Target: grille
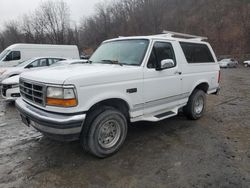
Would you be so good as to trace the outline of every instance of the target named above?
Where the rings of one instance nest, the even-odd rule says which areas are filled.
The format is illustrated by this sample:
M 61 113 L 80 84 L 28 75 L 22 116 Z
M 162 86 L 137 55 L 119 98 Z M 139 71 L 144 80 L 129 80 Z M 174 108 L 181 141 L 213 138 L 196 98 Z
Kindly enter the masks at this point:
M 2 94 L 5 98 L 6 96 L 6 91 L 11 88 L 13 87 L 10 85 L 2 85 Z
M 45 106 L 45 86 L 41 84 L 36 83 L 29 81 L 20 80 L 20 92 L 23 98 L 28 100 L 36 104 L 43 106 Z

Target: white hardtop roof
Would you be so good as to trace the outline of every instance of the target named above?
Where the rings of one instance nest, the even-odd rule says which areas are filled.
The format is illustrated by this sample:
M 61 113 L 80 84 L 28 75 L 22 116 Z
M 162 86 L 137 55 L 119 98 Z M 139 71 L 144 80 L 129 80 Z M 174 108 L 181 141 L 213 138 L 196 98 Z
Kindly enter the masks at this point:
M 108 42 L 120 40 L 140 39 L 157 40 L 163 40 L 176 41 L 185 42 L 202 43 L 208 43 L 202 40 L 206 40 L 209 38 L 205 37 L 199 36 L 187 34 L 174 32 L 170 31 L 163 31 L 163 33 L 161 34 L 145 36 L 133 36 L 125 37 L 121 36 L 118 38 L 110 39 L 103 42 Z
M 71 48 L 69 49 L 73 48 L 77 48 L 77 46 L 75 45 L 61 45 L 45 44 L 35 44 L 21 43 L 17 43 L 12 45 L 11 45 L 6 49 L 21 48 L 49 48 L 47 47 L 52 48 Z

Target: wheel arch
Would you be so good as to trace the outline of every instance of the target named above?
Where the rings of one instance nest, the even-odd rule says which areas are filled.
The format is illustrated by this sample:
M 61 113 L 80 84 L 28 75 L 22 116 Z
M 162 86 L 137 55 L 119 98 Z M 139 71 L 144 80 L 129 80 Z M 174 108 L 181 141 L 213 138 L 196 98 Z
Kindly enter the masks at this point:
M 201 81 L 197 83 L 196 83 L 191 92 L 191 95 L 193 93 L 195 89 L 199 89 L 205 92 L 206 93 L 208 93 L 209 87 L 209 83 L 206 81 Z
M 119 98 L 111 98 L 109 99 L 104 99 L 97 102 L 90 107 L 87 113 L 87 114 L 95 110 L 96 109 L 100 108 L 102 106 L 109 106 L 114 108 L 118 110 L 125 115 L 126 119 L 129 120 L 130 120 L 130 115 L 129 110 L 130 112 L 130 107 L 128 103 L 128 102 L 123 99 Z

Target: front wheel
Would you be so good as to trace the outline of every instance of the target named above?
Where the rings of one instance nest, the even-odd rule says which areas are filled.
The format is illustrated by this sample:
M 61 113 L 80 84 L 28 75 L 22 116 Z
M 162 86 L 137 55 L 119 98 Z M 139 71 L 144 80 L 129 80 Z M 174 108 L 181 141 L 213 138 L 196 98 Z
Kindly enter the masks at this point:
M 203 115 L 205 110 L 206 102 L 206 95 L 204 91 L 197 89 L 195 89 L 191 95 L 187 104 L 183 109 L 184 113 L 189 119 L 196 120 L 200 119 Z
M 127 133 L 127 121 L 125 117 L 122 113 L 115 109 L 110 107 L 105 107 L 101 110 L 99 109 L 95 112 L 91 113 L 89 119 L 92 120 L 85 123 L 84 128 L 89 130 L 83 130 L 83 134 L 81 135 L 83 143 L 85 149 L 87 145 L 87 150 L 92 154 L 100 158 L 104 158 L 109 156 L 113 154 L 119 150 L 125 140 Z

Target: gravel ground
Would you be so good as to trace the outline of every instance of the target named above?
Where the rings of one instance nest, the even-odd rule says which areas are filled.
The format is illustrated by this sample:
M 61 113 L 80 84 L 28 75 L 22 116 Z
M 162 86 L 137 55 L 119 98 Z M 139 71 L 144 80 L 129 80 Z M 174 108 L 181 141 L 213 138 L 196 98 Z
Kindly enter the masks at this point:
M 134 187 L 184 187 L 250 187 L 250 69 L 244 68 L 222 70 L 222 90 L 220 96 L 209 96 L 205 116 L 197 121 L 189 121 L 182 115 L 156 123 L 142 122 L 131 125 L 124 146 L 117 154 L 109 158 L 101 160 L 83 152 L 79 142 L 67 143 L 57 142 L 44 137 L 34 129 L 26 127 L 22 124 L 13 104 L 6 103 L 0 98 L 0 187 L 43 187 L 47 188 L 56 187 Z

